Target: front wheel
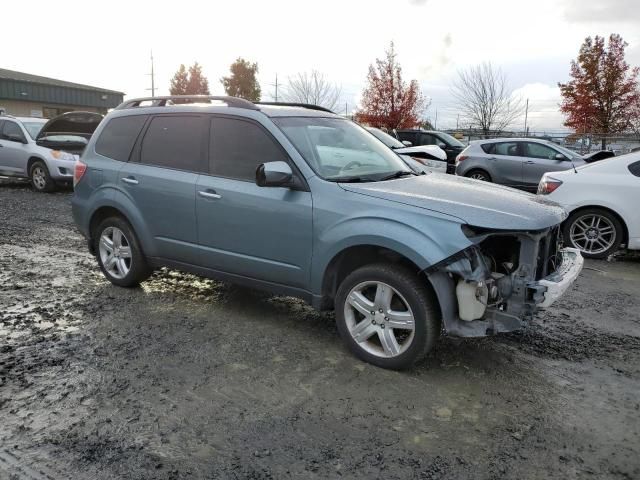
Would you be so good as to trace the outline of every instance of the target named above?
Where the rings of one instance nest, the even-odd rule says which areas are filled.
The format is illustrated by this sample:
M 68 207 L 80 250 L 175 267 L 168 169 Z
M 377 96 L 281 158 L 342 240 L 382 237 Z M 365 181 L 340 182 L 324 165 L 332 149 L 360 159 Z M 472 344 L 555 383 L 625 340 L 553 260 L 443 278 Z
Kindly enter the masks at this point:
M 48 169 L 45 163 L 41 161 L 35 161 L 29 170 L 29 175 L 31 183 L 34 189 L 40 192 L 50 192 L 54 190 L 56 186 L 54 181 L 50 176 Z
M 475 179 L 487 182 L 491 182 L 492 180 L 490 175 L 486 172 L 482 170 L 476 169 L 477 170 L 472 170 L 468 172 L 465 176 L 469 178 Z
M 417 274 L 406 268 L 384 264 L 378 264 L 359 268 L 344 279 L 338 290 L 335 302 L 337 325 L 340 335 L 347 346 L 358 358 L 383 368 L 398 369 L 408 368 L 421 359 L 432 349 L 440 333 L 440 319 L 435 300 L 432 294 Z
M 622 242 L 623 232 L 623 227 L 616 216 L 605 210 L 598 208 L 590 208 L 572 213 L 565 222 L 563 228 L 563 237 L 570 246 L 579 249 L 584 257 L 600 259 L 605 258 L 616 252 Z

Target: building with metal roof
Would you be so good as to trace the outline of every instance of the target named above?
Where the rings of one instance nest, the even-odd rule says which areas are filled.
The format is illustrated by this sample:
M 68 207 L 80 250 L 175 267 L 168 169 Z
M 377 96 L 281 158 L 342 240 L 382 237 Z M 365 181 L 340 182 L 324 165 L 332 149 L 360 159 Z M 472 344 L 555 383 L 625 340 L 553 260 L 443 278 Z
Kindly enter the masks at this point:
M 0 111 L 8 115 L 50 118 L 69 111 L 81 110 L 105 114 L 108 110 L 117 106 L 123 101 L 124 93 L 116 91 L 15 71 L 0 68 Z

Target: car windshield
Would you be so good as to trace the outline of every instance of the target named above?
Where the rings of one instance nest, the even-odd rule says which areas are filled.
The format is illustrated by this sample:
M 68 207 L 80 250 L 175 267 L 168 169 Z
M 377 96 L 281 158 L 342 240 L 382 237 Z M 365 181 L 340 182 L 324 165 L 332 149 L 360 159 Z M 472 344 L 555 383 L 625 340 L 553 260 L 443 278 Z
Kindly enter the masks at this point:
M 302 156 L 318 175 L 326 180 L 340 182 L 378 181 L 407 174 L 415 174 L 400 157 L 357 124 L 347 119 L 315 117 L 282 117 L 273 119 L 274 123 L 280 128 Z
M 45 123 L 46 122 L 22 122 L 23 125 L 32 139 L 35 140 L 38 134 L 41 130 Z
M 438 132 L 438 134 L 449 146 L 458 147 L 465 147 L 465 145 L 457 139 L 454 137 L 446 133 L 442 132 Z
M 368 131 L 381 141 L 388 147 L 393 148 L 405 148 L 405 145 L 403 144 L 395 138 L 381 130 L 377 128 L 366 128 Z

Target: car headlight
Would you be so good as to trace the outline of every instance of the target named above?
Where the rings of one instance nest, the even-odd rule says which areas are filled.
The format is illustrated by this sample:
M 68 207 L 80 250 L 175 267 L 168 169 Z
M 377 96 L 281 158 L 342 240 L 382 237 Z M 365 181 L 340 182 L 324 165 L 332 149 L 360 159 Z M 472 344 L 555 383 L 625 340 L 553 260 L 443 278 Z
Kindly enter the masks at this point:
M 75 161 L 76 157 L 72 154 L 65 152 L 57 150 L 51 150 L 50 152 L 51 156 L 55 159 L 71 161 Z

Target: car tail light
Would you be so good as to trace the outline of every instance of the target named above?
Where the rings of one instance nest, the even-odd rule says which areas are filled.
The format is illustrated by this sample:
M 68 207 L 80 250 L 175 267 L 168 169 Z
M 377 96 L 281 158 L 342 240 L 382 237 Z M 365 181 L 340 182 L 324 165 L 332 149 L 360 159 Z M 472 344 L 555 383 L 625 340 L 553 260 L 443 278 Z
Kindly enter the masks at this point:
M 73 185 L 75 189 L 75 187 L 81 179 L 85 173 L 87 169 L 87 165 L 82 162 L 79 159 L 75 164 L 74 172 Z
M 557 188 L 561 186 L 563 182 L 559 180 L 549 177 L 544 177 L 541 181 L 538 187 L 537 193 L 545 195 L 554 192 Z
M 459 163 L 465 160 L 470 157 L 467 155 L 458 155 L 456 159 L 456 163 Z

